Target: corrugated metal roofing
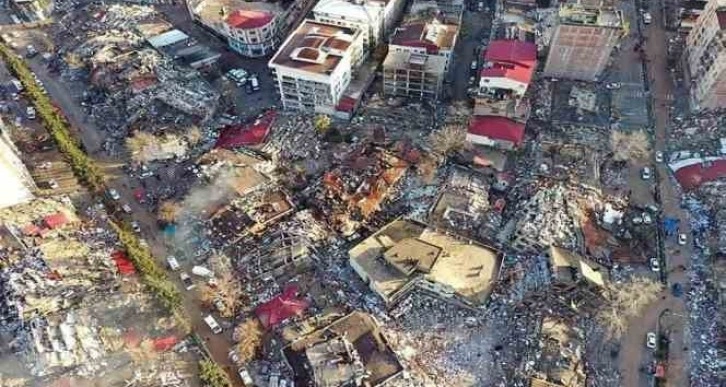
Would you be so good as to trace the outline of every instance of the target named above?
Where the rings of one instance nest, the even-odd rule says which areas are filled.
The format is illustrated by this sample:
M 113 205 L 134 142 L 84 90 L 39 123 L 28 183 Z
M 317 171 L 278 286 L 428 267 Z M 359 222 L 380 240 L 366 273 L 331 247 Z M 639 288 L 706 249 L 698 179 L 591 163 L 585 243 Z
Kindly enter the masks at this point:
M 155 36 L 148 39 L 149 44 L 153 47 L 158 49 L 159 48 L 174 44 L 189 38 L 189 36 L 183 32 L 177 29 L 174 29 Z

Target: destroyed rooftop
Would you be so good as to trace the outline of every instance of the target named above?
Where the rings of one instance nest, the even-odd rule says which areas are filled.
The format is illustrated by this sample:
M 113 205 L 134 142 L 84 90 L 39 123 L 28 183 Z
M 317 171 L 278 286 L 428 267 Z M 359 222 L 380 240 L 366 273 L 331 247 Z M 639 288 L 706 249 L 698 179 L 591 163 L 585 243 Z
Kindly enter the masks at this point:
M 434 53 L 439 51 L 452 49 L 459 31 L 459 25 L 442 23 L 434 17 L 431 21 L 412 21 L 397 28 L 391 38 L 391 44 L 402 46 L 426 48 L 428 53 Z
M 359 373 L 358 377 L 364 381 L 365 385 L 378 386 L 401 373 L 403 368 L 396 355 L 379 329 L 377 322 L 370 315 L 360 312 L 353 312 L 326 327 L 295 341 L 283 349 L 283 353 L 295 374 L 295 384 L 303 386 L 325 386 L 358 385 L 355 381 L 356 373 Z
M 308 20 L 305 20 L 287 39 L 269 63 L 275 66 L 280 66 L 326 76 L 334 72 L 348 49 L 359 37 L 360 30 Z
M 417 279 L 419 272 L 428 280 L 458 294 L 472 303 L 479 304 L 487 298 L 492 282 L 497 278 L 500 261 L 499 253 L 495 250 L 464 238 L 440 232 L 423 224 L 406 220 L 395 220 L 364 240 L 349 251 L 351 263 L 354 267 L 370 284 L 371 288 L 389 301 L 396 298 L 399 291 L 405 291 L 408 284 Z
M 585 387 L 584 344 L 574 329 L 565 322 L 556 317 L 545 317 L 542 322 L 540 337 L 541 354 L 536 362 L 535 367 L 538 371 L 531 381 L 531 387 Z
M 598 9 L 586 9 L 581 6 L 574 4 L 561 4 L 559 14 L 560 22 L 568 24 L 594 26 L 621 28 L 623 25 L 623 17 L 622 12 L 618 10 Z

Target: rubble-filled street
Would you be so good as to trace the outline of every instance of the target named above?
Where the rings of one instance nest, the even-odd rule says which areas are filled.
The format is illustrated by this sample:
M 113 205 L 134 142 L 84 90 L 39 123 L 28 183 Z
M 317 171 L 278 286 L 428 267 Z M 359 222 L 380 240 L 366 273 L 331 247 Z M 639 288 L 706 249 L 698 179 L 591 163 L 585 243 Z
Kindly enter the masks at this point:
M 726 279 L 726 100 L 719 91 L 726 87 L 726 49 L 721 50 L 726 14 L 725 0 L 686 1 L 358 0 L 245 0 L 117 1 L 10 1 L 0 7 L 0 176 L 4 184 L 0 199 L 0 386 L 239 386 L 279 387 L 388 386 L 574 387 L 723 386 L 724 286 Z

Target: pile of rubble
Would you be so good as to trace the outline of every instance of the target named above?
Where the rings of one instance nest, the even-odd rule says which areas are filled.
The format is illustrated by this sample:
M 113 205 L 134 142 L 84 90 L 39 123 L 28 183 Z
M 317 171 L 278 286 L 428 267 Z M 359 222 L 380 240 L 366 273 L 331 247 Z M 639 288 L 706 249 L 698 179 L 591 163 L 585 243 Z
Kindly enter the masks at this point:
M 726 137 L 726 110 L 705 110 L 701 112 L 690 114 L 686 116 L 676 116 L 671 131 L 670 136 L 679 140 L 669 142 L 668 146 L 670 151 L 688 151 L 697 152 L 704 156 L 710 155 L 714 156 L 719 155 L 724 153 L 723 146 L 720 141 Z

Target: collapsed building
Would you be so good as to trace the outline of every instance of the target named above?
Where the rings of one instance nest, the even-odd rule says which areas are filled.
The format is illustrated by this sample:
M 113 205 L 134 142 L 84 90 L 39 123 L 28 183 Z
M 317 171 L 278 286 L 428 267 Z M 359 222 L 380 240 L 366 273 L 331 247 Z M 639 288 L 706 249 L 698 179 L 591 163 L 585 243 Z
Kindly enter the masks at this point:
M 564 321 L 556 317 L 545 317 L 542 321 L 539 340 L 539 354 L 535 366 L 536 370 L 530 381 L 530 387 L 584 387 L 586 378 L 585 372 L 584 349 L 584 340 L 581 332 Z
M 324 174 L 321 178 L 320 188 L 314 198 L 314 206 L 327 217 L 333 228 L 338 230 L 345 235 L 352 235 L 360 225 L 382 209 L 384 202 L 395 192 L 399 182 L 407 172 L 410 163 L 403 159 L 383 149 L 370 145 L 362 145 L 343 156 L 343 160 L 338 166 Z
M 501 255 L 497 250 L 456 235 L 442 232 L 418 222 L 403 220 L 395 220 L 364 240 L 349 251 L 350 264 L 363 281 L 389 306 L 393 305 L 409 292 L 415 289 L 467 306 L 479 306 L 487 299 L 493 283 L 497 279 L 501 263 Z
M 295 385 L 313 387 L 358 385 L 379 386 L 395 378 L 403 372 L 403 367 L 381 331 L 375 319 L 371 316 L 362 312 L 354 312 L 335 321 L 331 324 L 291 343 L 282 350 L 286 362 L 295 374 Z
M 504 205 L 503 199 L 497 200 L 494 205 L 490 204 L 489 192 L 490 186 L 483 176 L 460 168 L 453 168 L 440 190 L 429 212 L 428 219 L 429 223 L 443 229 L 448 229 L 477 240 L 485 240 L 496 234 L 502 222 L 501 211 Z

